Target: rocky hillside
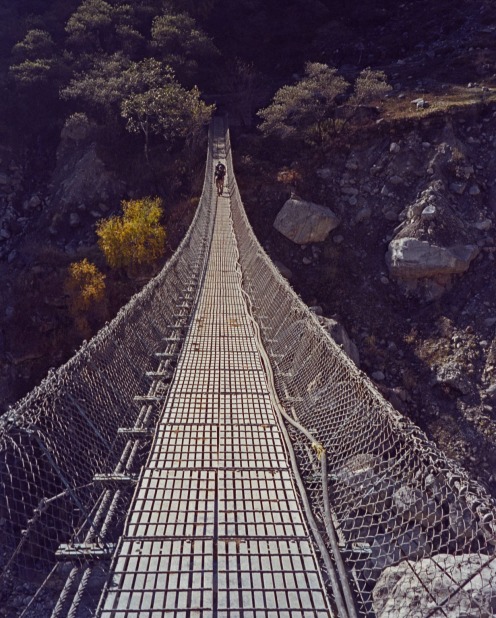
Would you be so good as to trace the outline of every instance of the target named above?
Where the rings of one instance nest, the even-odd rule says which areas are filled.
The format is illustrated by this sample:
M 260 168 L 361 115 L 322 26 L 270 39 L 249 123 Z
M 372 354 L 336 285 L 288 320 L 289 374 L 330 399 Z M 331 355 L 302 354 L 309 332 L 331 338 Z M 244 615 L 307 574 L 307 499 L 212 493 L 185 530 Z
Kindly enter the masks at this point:
M 396 406 L 417 421 L 439 445 L 495 490 L 495 426 L 496 296 L 492 282 L 496 245 L 495 114 L 496 7 L 488 0 L 468 0 L 459 6 L 449 2 L 369 0 L 353 6 L 328 0 L 290 0 L 283 15 L 276 0 L 192 2 L 172 1 L 173 10 L 190 12 L 218 48 L 220 72 L 214 77 L 192 56 L 209 101 L 217 97 L 236 125 L 237 170 L 249 213 L 261 241 L 305 299 L 319 313 L 344 325 L 360 354 L 360 364 Z M 118 211 L 120 198 L 146 193 L 170 194 L 166 215 L 170 253 L 189 224 L 201 183 L 201 159 L 187 169 L 193 186 L 176 190 L 173 158 L 162 153 L 153 172 L 145 176 L 141 141 L 127 134 L 117 111 L 107 124 L 109 108 L 91 117 L 96 101 L 65 104 L 57 94 L 74 76 L 99 78 L 94 67 L 112 68 L 113 53 L 140 61 L 156 54 L 161 40 L 152 37 L 151 21 L 162 12 L 162 2 L 145 0 L 134 7 L 133 30 L 122 29 L 121 1 L 112 2 L 112 18 L 96 43 L 90 28 L 79 42 L 64 26 L 83 1 L 55 2 L 48 13 L 38 3 L 22 0 L 15 11 L 5 5 L 0 70 L 8 121 L 0 124 L 0 413 L 38 383 L 49 369 L 66 360 L 83 340 L 68 312 L 63 284 L 69 262 L 88 256 L 101 265 L 94 228 L 97 220 Z M 393 89 L 379 109 L 364 110 L 363 124 L 337 142 L 326 157 L 284 145 L 272 150 L 255 129 L 257 108 L 267 105 L 275 90 L 308 60 L 329 63 L 350 81 L 364 67 L 384 70 Z M 303 177 L 296 190 L 300 197 L 332 210 L 337 228 L 328 230 L 325 240 L 292 241 L 271 227 L 290 193 L 275 178 L 282 168 L 297 168 Z M 32 89 L 26 99 L 20 84 L 13 88 L 9 65 L 31 67 L 33 58 L 52 61 L 57 70 L 39 92 L 47 119 L 32 112 Z M 92 322 L 93 333 L 139 286 L 139 282 L 115 282 L 106 315 Z M 90 119 L 88 123 L 63 123 L 70 113 L 83 110 Z M 25 37 L 34 25 L 46 29 L 53 38 Z M 80 13 L 91 25 L 91 14 Z M 122 35 L 133 32 L 132 42 Z M 216 18 L 219 6 L 224 19 Z
M 447 114 L 433 114 L 412 104 L 413 113 L 402 120 L 384 118 L 376 129 L 340 148 L 318 165 L 297 163 L 304 177 L 298 192 L 281 210 L 288 196 L 275 181 L 277 170 L 272 161 L 260 166 L 260 151 L 239 156 L 240 179 L 250 216 L 263 245 L 314 312 L 342 323 L 358 348 L 360 364 L 390 401 L 420 425 L 448 454 L 458 460 L 496 493 L 496 479 L 493 474 L 496 463 L 496 289 L 493 284 L 496 243 L 496 108 L 495 102 Z M 240 140 L 238 152 L 251 145 Z M 294 166 L 296 161 L 278 161 Z
M 496 289 L 494 285 L 494 262 L 496 250 L 496 109 L 494 61 L 496 57 L 496 12 L 493 3 L 480 2 L 454 6 L 441 3 L 407 2 L 362 4 L 346 16 L 338 10 L 333 50 L 329 52 L 350 76 L 366 63 L 386 71 L 393 89 L 379 108 L 367 110 L 360 127 L 335 144 L 333 151 L 323 158 L 307 151 L 281 147 L 275 154 L 249 136 L 238 139 L 238 174 L 249 215 L 263 245 L 301 296 L 336 334 L 342 344 L 395 407 L 411 417 L 446 452 L 464 466 L 496 495 Z M 299 202 L 298 216 L 281 217 L 291 189 Z M 300 179 L 295 188 L 280 184 L 281 170 L 296 170 Z M 320 224 L 315 212 L 315 204 L 328 210 Z M 291 233 L 296 226 L 309 232 L 307 239 Z
M 187 229 L 194 213 L 195 200 L 178 199 L 166 206 L 167 253 L 143 278 L 131 279 L 110 272 L 96 243 L 95 225 L 100 219 L 120 212 L 120 199 L 127 199 L 144 192 L 123 175 L 110 168 L 95 139 L 95 127 L 90 126 L 66 126 L 62 132 L 52 171 L 47 177 L 15 162 L 15 152 L 5 149 L 0 164 L 0 279 L 3 283 L 0 298 L 0 413 L 16 401 L 41 381 L 50 367 L 57 367 L 71 356 L 85 338 L 95 333 L 146 281 L 172 253 Z M 92 260 L 107 273 L 107 295 L 104 312 L 90 316 L 90 331 L 80 332 L 70 314 L 64 285 L 70 263 L 85 258 Z M 202 159 L 193 165 L 194 177 L 191 191 L 200 193 L 202 181 Z M 160 187 L 150 182 L 150 190 L 160 191 Z

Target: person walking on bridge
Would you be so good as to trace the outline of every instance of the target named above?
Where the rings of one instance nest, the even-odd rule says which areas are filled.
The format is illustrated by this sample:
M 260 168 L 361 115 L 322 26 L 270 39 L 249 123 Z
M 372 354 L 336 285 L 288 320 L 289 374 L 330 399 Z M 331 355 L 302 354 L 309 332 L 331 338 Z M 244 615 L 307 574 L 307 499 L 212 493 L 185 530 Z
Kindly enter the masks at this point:
M 215 174 L 214 176 L 217 189 L 217 193 L 219 196 L 222 195 L 224 184 L 224 180 L 226 172 L 226 168 L 224 164 L 219 161 L 215 168 Z

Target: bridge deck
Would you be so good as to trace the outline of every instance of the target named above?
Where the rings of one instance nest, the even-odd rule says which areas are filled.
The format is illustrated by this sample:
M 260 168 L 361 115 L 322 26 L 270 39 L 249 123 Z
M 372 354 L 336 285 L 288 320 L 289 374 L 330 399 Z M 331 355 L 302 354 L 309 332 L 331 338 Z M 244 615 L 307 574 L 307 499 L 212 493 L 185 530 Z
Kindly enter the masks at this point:
M 297 497 L 283 439 L 271 400 L 254 332 L 241 290 L 236 244 L 230 218 L 230 203 L 225 191 L 218 203 L 210 256 L 199 300 L 146 466 L 140 478 L 126 526 L 113 563 L 113 575 L 102 600 L 100 615 L 105 618 L 198 617 L 332 617 L 319 567 Z

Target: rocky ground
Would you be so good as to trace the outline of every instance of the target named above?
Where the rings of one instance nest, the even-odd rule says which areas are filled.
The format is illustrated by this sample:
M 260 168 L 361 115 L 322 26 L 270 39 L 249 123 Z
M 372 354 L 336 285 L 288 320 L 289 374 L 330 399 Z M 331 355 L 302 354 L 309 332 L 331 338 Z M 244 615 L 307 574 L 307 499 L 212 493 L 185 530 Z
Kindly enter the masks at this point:
M 0 149 L 0 279 L 2 286 L 0 297 L 0 413 L 28 392 L 42 380 L 50 367 L 57 367 L 68 359 L 85 339 L 93 334 L 160 268 L 160 263 L 142 277 L 131 279 L 109 272 L 96 242 L 95 225 L 101 218 L 120 213 L 120 200 L 136 197 L 131 184 L 123 181 L 124 173 L 119 176 L 104 162 L 104 155 L 97 150 L 93 125 L 73 122 L 64 126 L 51 173 L 41 152 L 22 153 L 12 148 Z M 70 263 L 85 258 L 93 261 L 107 274 L 107 295 L 104 314 L 89 315 L 90 329 L 85 332 L 78 331 L 68 309 L 68 298 L 64 286 Z M 177 200 L 166 204 L 165 223 L 167 234 L 167 251 L 161 263 L 170 256 L 189 226 L 197 202 L 193 200 Z M 203 170 L 198 170 L 198 185 L 193 189 L 200 192 Z
M 305 199 L 331 209 L 340 224 L 333 223 L 318 243 L 310 233 L 306 238 L 300 235 L 290 240 L 271 225 L 288 197 L 287 190 L 275 182 L 278 169 L 274 161 L 261 161 L 262 152 L 240 141 L 238 168 L 238 177 L 249 215 L 263 245 L 306 302 L 318 312 L 341 323 L 359 349 L 360 365 L 394 406 L 412 418 L 446 452 L 464 466 L 496 495 L 496 380 L 496 288 L 493 283 L 496 246 L 496 105 L 490 104 L 439 116 L 415 109 L 414 119 L 391 121 L 386 117 L 381 135 L 372 140 L 360 138 L 313 167 L 290 160 L 278 160 L 279 165 L 298 166 L 304 176 L 295 201 L 303 211 L 309 207 Z M 313 212 L 312 225 L 319 219 Z

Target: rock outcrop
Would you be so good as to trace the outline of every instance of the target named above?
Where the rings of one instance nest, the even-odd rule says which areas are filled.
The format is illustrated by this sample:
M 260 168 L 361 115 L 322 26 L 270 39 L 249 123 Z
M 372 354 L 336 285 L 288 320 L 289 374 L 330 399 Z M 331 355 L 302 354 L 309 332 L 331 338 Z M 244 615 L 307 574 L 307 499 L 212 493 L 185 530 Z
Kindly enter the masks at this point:
M 337 321 L 330 318 L 321 317 L 319 317 L 319 321 L 323 327 L 329 334 L 332 338 L 359 368 L 360 364 L 360 359 L 358 347 L 356 345 L 350 338 L 345 328 Z
M 274 227 L 287 238 L 293 242 L 300 245 L 325 241 L 331 231 L 339 226 L 340 222 L 339 218 L 328 208 L 314 203 L 305 201 L 295 198 L 291 198 L 286 202 L 274 221 Z
M 84 210 L 100 203 L 121 198 L 125 191 L 125 184 L 117 178 L 115 174 L 107 169 L 98 152 L 94 134 L 96 128 L 81 114 L 76 114 L 69 118 L 61 133 L 61 139 L 57 152 L 57 164 L 52 177 L 52 204 L 59 214 L 69 211 L 76 207 L 80 210 Z
M 386 258 L 390 273 L 394 278 L 409 279 L 418 279 L 426 277 L 436 277 L 463 273 L 467 271 L 472 261 L 480 252 L 476 245 L 458 245 L 450 247 L 443 247 L 413 238 L 400 238 L 390 242 Z
M 444 554 L 420 560 L 416 562 L 409 560 L 385 569 L 373 590 L 373 608 L 377 618 L 420 618 L 428 615 L 434 618 L 445 616 L 452 618 L 465 618 L 469 616 L 494 616 L 496 609 L 496 599 L 493 582 L 496 578 L 496 561 L 488 561 L 487 556 L 471 555 L 460 555 L 454 556 Z M 448 599 L 439 611 L 435 612 L 436 604 L 432 594 L 439 603 Z M 423 583 L 428 581 L 428 590 Z
M 412 293 L 426 300 L 433 300 L 440 297 L 450 286 L 454 275 L 465 273 L 469 268 L 472 261 L 479 255 L 480 249 L 477 235 L 481 222 L 467 224 L 462 207 L 447 189 L 447 180 L 437 179 L 430 181 L 426 188 L 401 212 L 402 223 L 396 228 L 395 233 L 389 243 L 386 259 L 390 274 L 407 292 Z M 444 170 L 449 164 L 443 159 L 453 150 L 445 145 L 445 149 L 439 147 L 431 163 L 434 169 Z M 448 161 L 451 165 L 452 153 Z

